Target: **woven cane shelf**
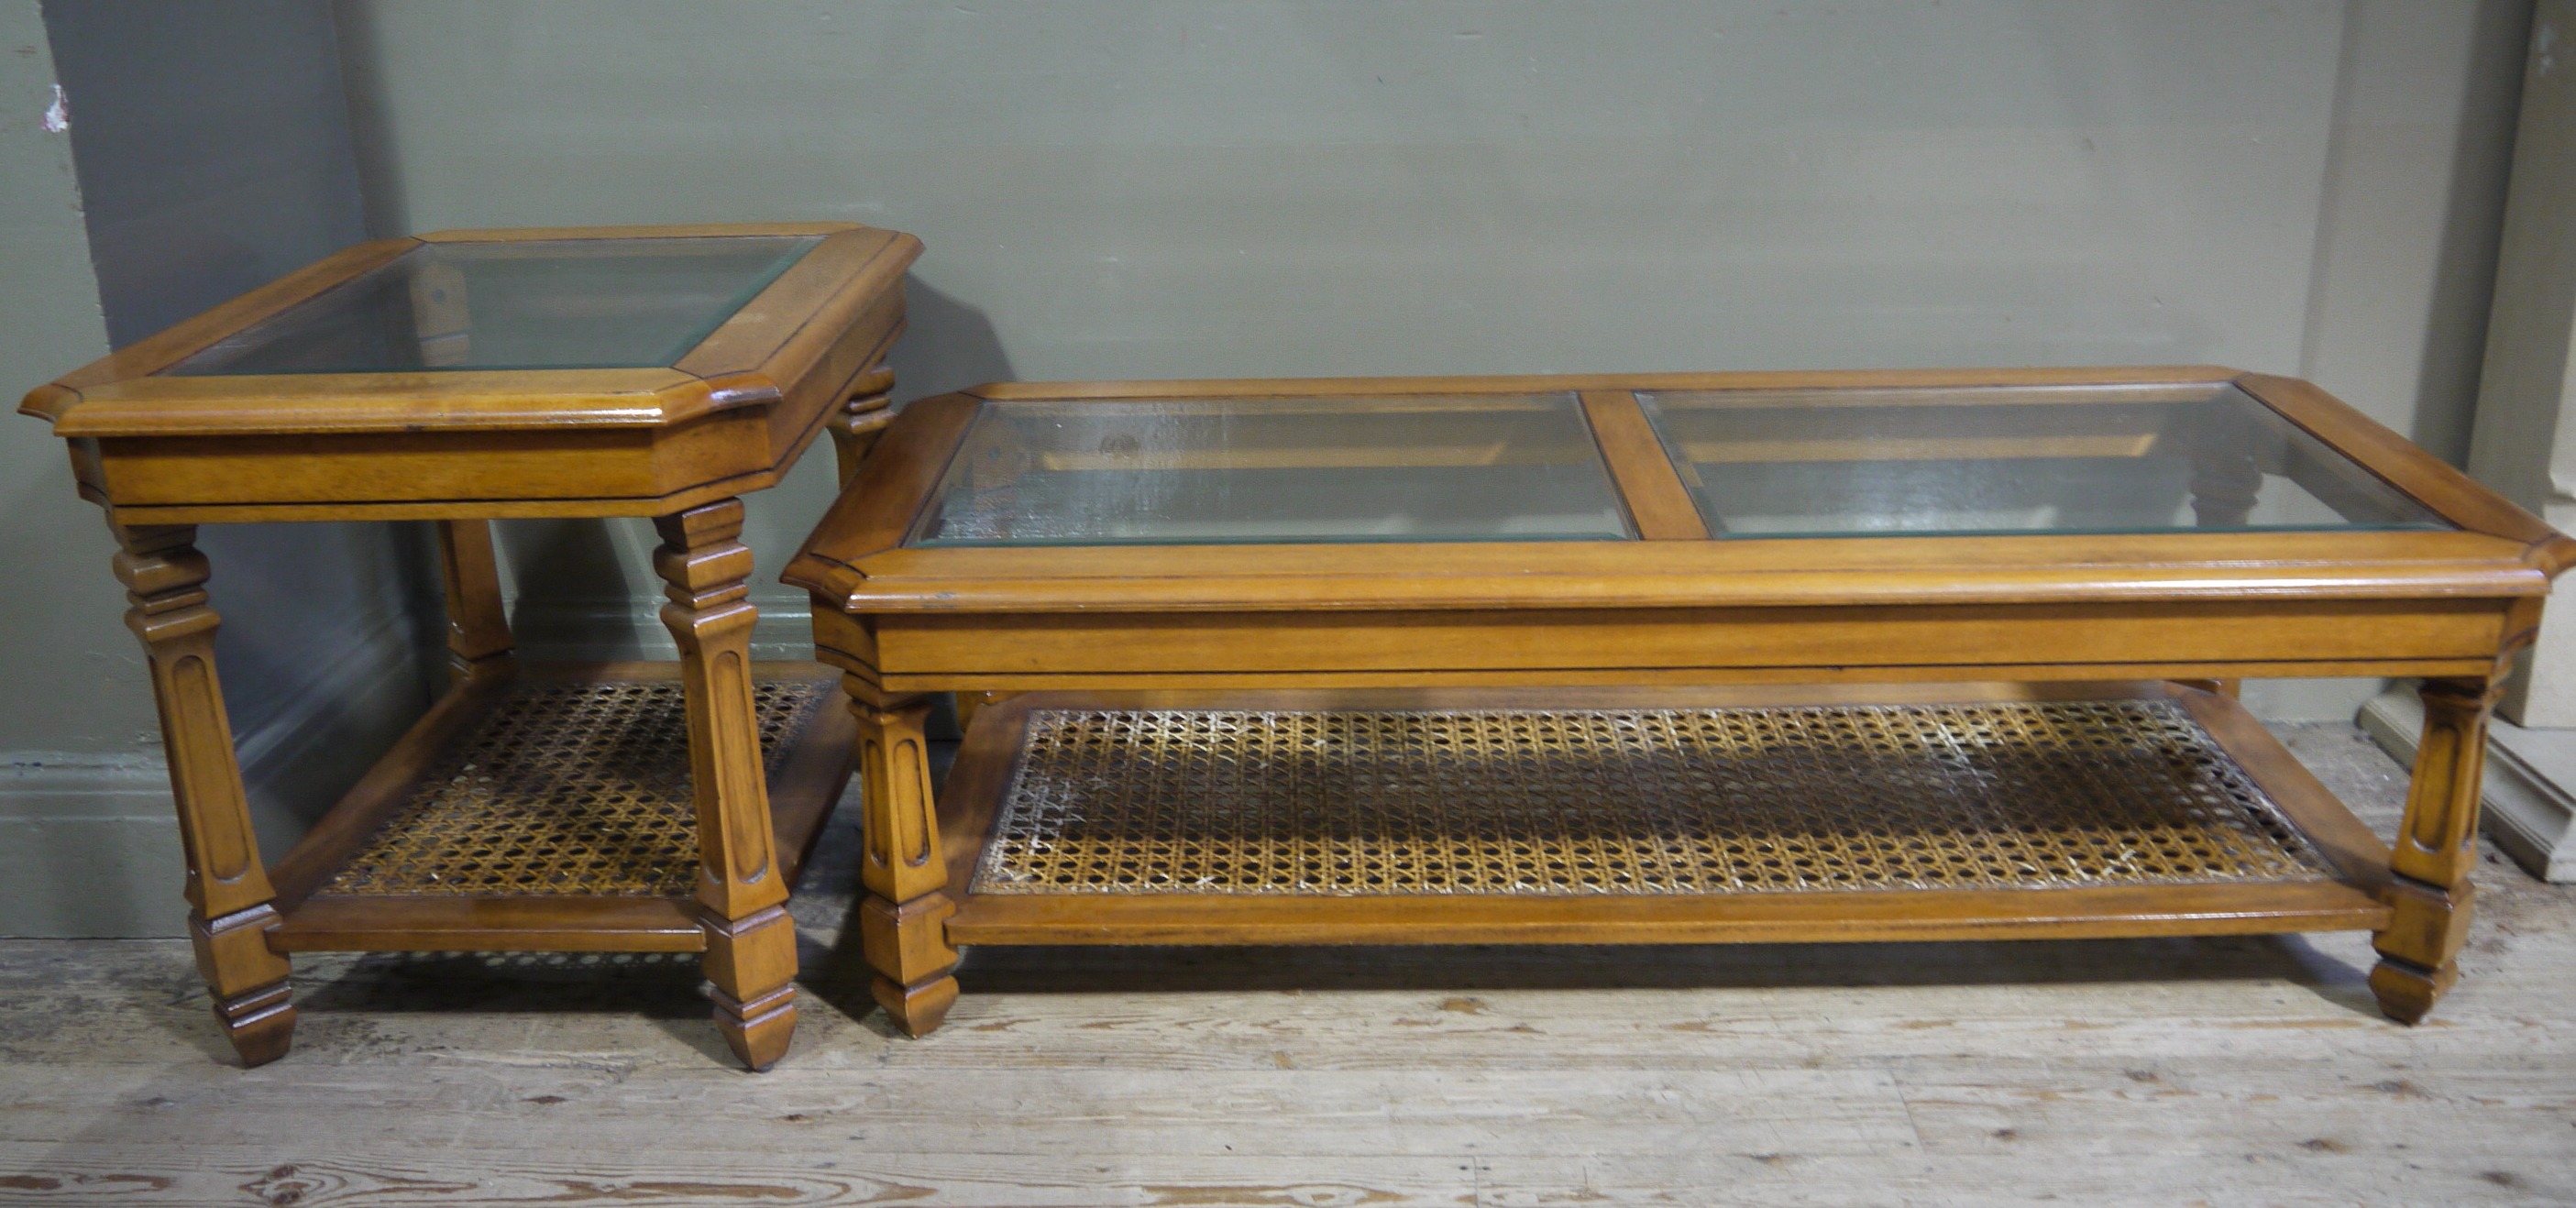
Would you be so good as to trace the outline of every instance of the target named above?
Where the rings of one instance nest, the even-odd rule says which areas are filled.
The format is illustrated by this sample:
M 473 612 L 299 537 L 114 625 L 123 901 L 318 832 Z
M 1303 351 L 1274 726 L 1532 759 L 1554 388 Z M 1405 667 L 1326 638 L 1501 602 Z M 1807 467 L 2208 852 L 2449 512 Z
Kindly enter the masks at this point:
M 327 894 L 571 894 L 681 897 L 692 891 L 698 860 L 684 692 L 677 682 L 639 683 L 516 683 L 476 731 L 450 750 L 422 780 L 415 793 L 321 890 Z M 789 749 L 785 737 L 802 727 L 834 692 L 830 681 L 771 681 L 754 686 L 755 709 L 768 772 L 774 775 Z
M 1427 922 L 1501 910 L 1514 919 L 1579 921 L 1602 910 L 1642 919 L 1875 916 L 1893 899 L 2015 904 L 2001 915 L 2027 914 L 2040 901 L 2150 906 L 2177 919 L 2171 930 L 2266 930 L 2291 915 L 2379 910 L 2340 858 L 2368 838 L 2312 781 L 2267 786 L 2196 713 L 2210 713 L 2241 744 L 2261 732 L 2221 697 L 2160 692 L 2086 699 L 1672 707 L 1119 707 L 1114 699 L 1032 697 L 969 737 L 996 775 L 961 774 L 968 852 L 953 858 L 960 942 L 1064 941 L 1077 913 L 1093 928 L 1125 919 L 1165 927 L 1194 910 L 1253 935 L 1264 908 L 1355 917 L 1366 909 Z
M 1778 892 L 2326 879 L 2307 842 L 2201 728 L 2169 701 L 2099 701 L 1977 705 L 1708 710 L 1433 712 L 1042 711 L 1030 716 L 1016 777 L 974 883 L 974 892 L 1584 894 Z
M 276 871 L 287 917 L 280 941 L 293 948 L 690 950 L 700 943 L 688 908 L 699 864 L 685 693 L 672 664 L 613 664 L 575 667 L 532 667 L 499 683 L 467 685 L 442 702 Z M 753 702 L 769 781 L 773 833 L 790 883 L 847 775 L 852 731 L 832 672 L 812 663 L 757 664 Z

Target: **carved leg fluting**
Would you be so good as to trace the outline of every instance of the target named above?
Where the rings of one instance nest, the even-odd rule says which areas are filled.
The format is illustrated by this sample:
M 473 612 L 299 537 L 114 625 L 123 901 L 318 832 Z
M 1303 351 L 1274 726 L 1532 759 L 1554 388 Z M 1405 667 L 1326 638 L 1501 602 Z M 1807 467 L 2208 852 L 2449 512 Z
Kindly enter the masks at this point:
M 457 683 L 507 673 L 512 667 L 513 640 L 504 611 L 491 532 L 488 521 L 441 521 L 436 524 L 449 622 L 448 642 L 452 679 Z
M 937 1029 L 959 993 L 953 974 L 959 955 L 945 937 L 945 922 L 955 909 L 945 892 L 947 869 L 941 852 L 923 729 L 930 702 L 922 697 L 886 697 L 854 677 L 844 677 L 858 723 L 863 794 L 862 879 L 868 893 L 858 908 L 864 953 L 875 974 L 872 992 L 897 1027 L 916 1037 Z
M 2469 880 L 2476 858 L 2475 846 L 2488 718 L 2500 691 L 2490 680 L 2430 680 L 2420 688 L 2425 708 L 2424 727 L 2414 766 L 2404 818 L 2392 852 L 2393 882 L 2387 895 L 2395 914 L 2388 928 L 2374 935 L 2374 948 L 2382 955 L 2369 980 L 2385 1014 L 2404 1023 L 2418 1023 L 2458 978 L 2456 956 L 2464 945 L 2474 895 Z
M 197 963 L 213 997 L 215 1015 L 246 1064 L 256 1066 L 283 1056 L 290 1046 L 295 1015 L 287 983 L 290 963 L 267 945 L 267 932 L 280 922 L 254 836 L 213 655 L 219 617 L 207 604 L 208 562 L 193 546 L 194 526 L 112 527 L 122 548 L 113 565 L 129 592 L 126 622 L 144 646 L 155 693 L 186 863 L 185 890 Z
M 703 967 L 714 987 L 715 1023 L 738 1056 L 753 1070 L 766 1070 L 786 1053 L 794 1029 L 797 959 L 792 923 L 782 908 L 789 895 L 777 865 L 754 702 L 748 640 L 758 612 L 747 600 L 751 553 L 737 541 L 745 514 L 739 500 L 724 500 L 656 520 L 663 544 L 653 559 L 669 600 L 660 613 L 678 645 L 684 680 L 701 861 L 696 898 L 709 945 Z
M 855 479 L 859 466 L 891 420 L 890 394 L 894 384 L 894 374 L 889 370 L 880 366 L 863 374 L 851 384 L 849 400 L 826 422 L 835 446 L 839 483 L 846 488 Z

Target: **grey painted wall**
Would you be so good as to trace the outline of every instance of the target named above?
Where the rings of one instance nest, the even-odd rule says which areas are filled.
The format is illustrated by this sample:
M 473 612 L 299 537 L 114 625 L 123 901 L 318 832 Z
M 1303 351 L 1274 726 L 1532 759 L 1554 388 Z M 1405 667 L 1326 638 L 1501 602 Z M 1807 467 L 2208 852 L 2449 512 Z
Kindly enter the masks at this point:
M 894 360 L 910 395 L 992 379 L 2214 361 L 2308 375 L 2452 458 L 2463 454 L 2527 3 L 2059 3 L 1357 2 L 811 0 L 756 5 L 560 0 L 430 4 L 345 0 L 340 10 L 373 228 L 826 217 L 889 225 L 924 236 L 911 333 Z M 657 646 L 638 526 L 516 525 L 503 538 L 524 570 L 516 617 L 539 644 L 616 630 L 631 649 Z M 752 543 L 764 567 L 779 566 L 832 489 L 820 457 L 753 507 Z M 2349 717 L 2369 684 L 2263 686 L 2255 703 L 2273 715 Z M 802 602 L 774 583 L 761 593 L 774 646 L 796 641 Z
M 365 237 L 332 13 L 321 0 L 82 0 L 43 6 L 43 41 L 67 98 L 77 203 L 60 209 L 86 236 L 90 315 L 121 346 Z M 8 896 L 0 905 L 0 933 L 173 934 L 181 925 L 175 835 L 138 648 L 119 622 L 121 600 L 106 567 L 113 546 L 97 514 L 54 469 L 26 481 L 17 527 L 44 545 L 14 567 L 43 567 L 35 603 L 80 626 L 68 643 L 34 645 L 12 624 L 6 698 L 13 763 L 45 767 L 38 794 L 0 794 L 0 838 L 29 837 L 0 844 L 0 881 L 56 879 L 64 893 Z M 282 852 L 427 702 L 435 575 L 423 534 L 406 525 L 335 524 L 211 526 L 199 538 L 216 571 L 209 587 L 224 621 L 217 649 L 259 832 L 272 853 Z M 12 386 L 31 386 L 102 352 L 94 340 L 36 344 L 8 363 Z M 60 464 L 61 452 L 36 421 L 12 419 L 10 447 Z

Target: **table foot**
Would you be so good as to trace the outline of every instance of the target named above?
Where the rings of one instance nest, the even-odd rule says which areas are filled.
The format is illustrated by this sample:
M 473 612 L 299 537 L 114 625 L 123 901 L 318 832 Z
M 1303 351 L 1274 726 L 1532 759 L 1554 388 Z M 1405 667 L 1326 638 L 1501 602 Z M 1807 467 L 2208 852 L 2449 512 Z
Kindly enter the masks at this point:
M 709 944 L 702 964 L 712 987 L 713 1021 L 737 1057 L 753 1072 L 765 1072 L 788 1052 L 796 1020 L 794 977 L 798 969 L 793 922 L 782 907 L 768 907 L 740 920 L 702 917 Z
M 2408 1025 L 2418 1024 L 2429 1014 L 2433 1006 L 2459 980 L 2456 962 L 2446 964 L 2437 970 L 2429 970 L 2395 958 L 2382 958 L 2369 974 L 2369 983 L 2384 1014 L 2393 1020 Z
M 246 1068 L 254 1068 L 279 1059 L 290 1050 L 296 1015 L 288 985 L 281 983 L 245 994 L 214 1000 L 214 1014 Z
M 942 976 L 920 984 L 907 986 L 880 975 L 873 980 L 872 991 L 876 1000 L 885 1010 L 891 1022 L 908 1036 L 918 1038 L 939 1028 L 959 995 L 959 985 L 952 976 Z
M 2370 983 L 2384 1012 L 2391 1018 L 2410 1025 L 2421 1021 L 2459 978 L 2455 955 L 2464 947 L 2475 889 L 2465 883 L 2448 892 L 2403 878 L 2388 888 L 2385 895 L 2394 912 L 2388 928 L 2373 934 L 2374 947 L 2382 958 L 2370 975 Z
M 291 971 L 288 959 L 267 947 L 267 932 L 281 921 L 272 906 L 264 904 L 213 920 L 191 919 L 191 936 L 199 969 L 209 986 L 214 1015 L 247 1068 L 277 1060 L 289 1051 L 296 1016 L 287 979 Z
M 872 984 L 873 995 L 896 1026 L 910 1036 L 919 1037 L 938 1028 L 960 992 L 952 974 L 958 960 L 957 950 L 945 939 L 945 924 L 956 908 L 943 893 L 933 893 L 898 906 L 874 896 L 861 903 L 859 919 L 865 956 L 877 975 Z

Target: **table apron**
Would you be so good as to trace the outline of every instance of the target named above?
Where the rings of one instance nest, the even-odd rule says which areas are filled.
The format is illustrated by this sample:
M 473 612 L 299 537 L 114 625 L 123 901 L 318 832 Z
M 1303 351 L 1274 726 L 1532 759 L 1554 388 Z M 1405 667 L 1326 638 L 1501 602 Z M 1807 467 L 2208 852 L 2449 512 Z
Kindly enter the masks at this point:
M 960 615 L 884 614 L 857 620 L 828 614 L 818 629 L 819 656 L 895 690 L 1181 685 L 1702 682 L 1717 680 L 2044 678 L 2485 674 L 2529 636 L 2515 601 L 2494 599 L 2252 600 L 2211 602 L 1961 606 L 1443 612 Z

